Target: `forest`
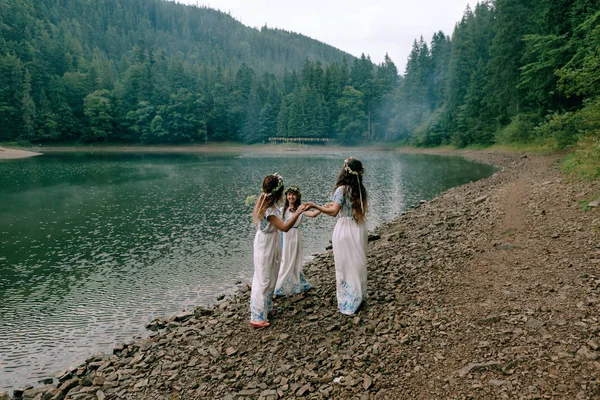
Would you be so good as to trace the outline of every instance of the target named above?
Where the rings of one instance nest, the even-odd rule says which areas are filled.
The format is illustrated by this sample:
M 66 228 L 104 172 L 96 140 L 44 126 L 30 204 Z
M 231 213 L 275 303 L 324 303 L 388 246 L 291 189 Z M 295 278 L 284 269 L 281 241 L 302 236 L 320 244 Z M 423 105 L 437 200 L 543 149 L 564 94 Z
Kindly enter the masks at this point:
M 188 6 L 162 0 L 0 0 L 0 142 L 51 143 L 87 142 L 144 143 L 266 142 L 270 137 L 326 137 L 342 143 L 386 142 L 426 146 L 453 145 L 459 147 L 522 143 L 547 143 L 559 148 L 582 144 L 600 154 L 600 0 L 489 0 L 467 8 L 451 35 L 439 31 L 430 40 L 416 39 L 402 76 L 389 57 L 376 66 L 367 55 L 356 57 L 299 34 L 278 29 L 246 27 L 227 14 L 204 7 Z

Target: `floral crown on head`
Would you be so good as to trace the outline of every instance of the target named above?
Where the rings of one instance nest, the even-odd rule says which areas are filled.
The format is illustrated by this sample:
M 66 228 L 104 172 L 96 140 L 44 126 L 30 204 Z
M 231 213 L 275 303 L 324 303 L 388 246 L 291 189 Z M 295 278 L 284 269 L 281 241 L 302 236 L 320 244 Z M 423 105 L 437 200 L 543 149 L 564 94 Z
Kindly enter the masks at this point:
M 365 172 L 365 170 L 364 166 L 360 172 L 352 170 L 348 165 L 350 161 L 355 160 L 352 156 L 344 160 L 344 170 L 349 174 L 355 175 L 356 176 L 360 175 L 361 177 L 363 176 Z
M 300 190 L 297 186 L 290 186 L 285 190 L 284 194 L 291 193 L 289 192 L 295 193 L 299 196 L 303 195 L 302 194 Z
M 262 192 L 266 194 L 266 196 L 270 196 L 280 190 L 283 186 L 283 179 L 277 172 L 271 175 L 277 177 L 278 181 L 278 182 L 277 186 L 268 193 L 267 193 L 263 190 L 261 190 Z

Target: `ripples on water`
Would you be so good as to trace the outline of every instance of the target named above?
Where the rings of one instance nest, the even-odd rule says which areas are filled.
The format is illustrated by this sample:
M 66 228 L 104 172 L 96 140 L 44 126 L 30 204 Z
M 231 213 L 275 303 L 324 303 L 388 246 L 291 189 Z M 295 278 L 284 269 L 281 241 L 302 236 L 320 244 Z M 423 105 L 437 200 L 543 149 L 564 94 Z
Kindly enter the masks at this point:
M 237 281 L 248 282 L 252 275 L 252 244 L 254 229 L 251 223 L 251 209 L 243 204 L 246 196 L 259 193 L 262 177 L 276 171 L 283 175 L 286 185 L 300 185 L 305 201 L 328 202 L 345 154 L 210 155 L 52 154 L 30 159 L 0 163 L 0 391 L 24 385 L 52 375 L 65 367 L 77 365 L 97 351 L 109 352 L 113 346 L 143 334 L 145 324 L 154 318 L 168 316 L 187 308 L 214 302 L 216 294 L 234 292 Z M 370 196 L 369 228 L 391 219 L 408 207 L 452 187 L 491 174 L 492 168 L 457 158 L 372 152 L 354 155 L 362 159 L 367 169 L 365 183 Z M 321 217 L 305 222 L 305 255 L 322 250 L 327 245 L 335 222 L 334 218 Z

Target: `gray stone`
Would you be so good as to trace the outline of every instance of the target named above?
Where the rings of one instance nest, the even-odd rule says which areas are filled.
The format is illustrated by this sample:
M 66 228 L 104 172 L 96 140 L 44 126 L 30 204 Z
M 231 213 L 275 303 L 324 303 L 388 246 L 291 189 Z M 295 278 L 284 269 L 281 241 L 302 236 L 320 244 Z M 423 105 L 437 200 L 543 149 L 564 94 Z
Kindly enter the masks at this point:
M 545 324 L 544 322 L 537 320 L 533 318 L 529 318 L 526 323 L 526 327 L 538 329 L 544 326 Z
M 64 394 L 61 390 L 57 389 L 53 394 L 53 396 L 49 399 L 52 400 L 60 400 L 64 399 L 65 395 Z
M 30 388 L 24 391 L 22 395 L 23 399 L 32 399 L 41 394 L 45 394 L 50 391 L 54 389 L 56 389 L 56 387 L 52 386 L 45 386 L 41 387 L 35 388 Z
M 308 393 L 311 387 L 311 385 L 310 384 L 306 384 L 297 390 L 296 395 L 299 396 L 303 396 Z
M 148 386 L 149 381 L 148 379 L 144 379 L 138 382 L 134 385 L 134 388 L 143 388 L 147 386 Z
M 596 207 L 600 206 L 600 198 L 598 199 L 597 199 L 589 203 L 588 202 L 588 207 Z
M 71 379 L 60 384 L 59 389 L 66 393 L 70 390 L 79 385 L 79 380 L 78 378 L 75 378 Z
M 471 363 L 462 368 L 458 371 L 458 374 L 461 378 L 464 377 L 470 373 L 490 368 L 499 368 L 500 364 L 499 363 L 494 361 L 489 361 L 491 362 L 481 363 Z
M 226 354 L 227 356 L 231 356 L 237 353 L 237 351 L 232 347 L 230 347 L 226 349 Z
M 489 196 L 482 196 L 474 200 L 474 204 L 477 205 L 482 203 L 486 201 L 488 197 Z
M 577 356 L 588 360 L 597 360 L 598 358 L 598 354 L 592 350 L 585 346 L 582 346 L 577 352 Z
M 259 390 L 260 389 L 246 389 L 239 392 L 238 393 L 239 396 L 252 396 L 256 394 Z
M 194 316 L 194 312 L 190 311 L 185 311 L 181 313 L 176 315 L 174 320 L 178 322 L 186 321 L 188 319 Z
M 208 347 L 208 350 L 212 357 L 215 357 L 213 358 L 218 359 L 220 357 L 220 353 L 219 352 L 215 347 L 211 345 L 211 346 Z

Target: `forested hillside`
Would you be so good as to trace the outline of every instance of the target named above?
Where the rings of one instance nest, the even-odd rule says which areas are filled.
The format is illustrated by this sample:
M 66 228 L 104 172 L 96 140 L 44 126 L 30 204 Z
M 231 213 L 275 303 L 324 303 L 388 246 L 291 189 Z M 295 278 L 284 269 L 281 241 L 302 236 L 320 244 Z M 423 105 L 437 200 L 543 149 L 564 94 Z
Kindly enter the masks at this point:
M 355 58 L 330 46 L 298 34 L 263 27 L 260 31 L 244 26 L 228 15 L 214 10 L 159 0 L 0 0 L 0 141 L 21 140 L 36 142 L 74 141 L 189 142 L 201 140 L 242 140 L 253 142 L 278 134 L 277 125 L 288 134 L 328 135 L 333 131 L 331 119 L 337 117 L 337 110 L 325 111 L 324 85 L 343 85 L 342 81 L 333 83 L 326 80 L 349 80 L 350 70 L 346 63 L 356 63 Z M 289 117 L 289 123 L 278 116 L 282 108 Z M 324 72 L 332 63 L 336 63 L 326 76 Z M 319 97 L 315 92 L 316 85 L 321 85 Z M 373 68 L 369 60 L 363 58 L 362 62 Z
M 570 146 L 578 142 L 593 153 L 600 173 L 600 0 L 496 0 L 479 3 L 473 10 L 467 9 L 462 19 L 456 26 L 451 39 L 441 33 L 434 35 L 429 45 L 422 39 L 414 44 L 402 82 L 395 97 L 394 117 L 386 133 L 388 138 L 408 140 L 416 144 L 428 146 L 450 143 L 460 146 L 502 143 L 548 143 L 558 147 Z
M 178 143 L 213 141 L 262 142 L 273 136 L 330 137 L 342 142 L 373 141 L 405 142 L 423 146 L 450 144 L 461 146 L 501 143 L 546 143 L 558 148 L 583 143 L 600 162 L 600 0 L 489 0 L 467 9 L 451 35 L 438 31 L 429 42 L 416 39 L 402 77 L 388 56 L 381 65 L 374 65 L 368 57 L 355 58 L 331 47 L 298 34 L 265 28 L 259 31 L 244 26 L 228 15 L 214 10 L 158 0 L 0 0 L 0 141 Z

